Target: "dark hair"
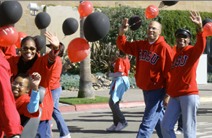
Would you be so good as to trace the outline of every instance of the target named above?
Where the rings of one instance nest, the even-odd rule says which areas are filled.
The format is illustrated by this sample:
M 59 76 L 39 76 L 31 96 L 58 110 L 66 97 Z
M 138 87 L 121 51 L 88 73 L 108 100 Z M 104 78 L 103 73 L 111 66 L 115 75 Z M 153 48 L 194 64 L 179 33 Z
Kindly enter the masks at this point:
M 123 57 L 126 56 L 126 53 L 122 52 L 124 51 L 119 50 L 119 56 Z
M 34 38 L 35 37 L 27 36 L 26 37 L 22 39 L 21 43 L 21 47 L 24 46 L 22 45 L 26 43 L 26 41 L 30 40 L 34 42 L 36 46 L 36 44 Z M 36 49 L 38 48 L 36 47 L 35 45 Z
M 19 73 L 13 78 L 16 79 L 18 77 L 26 78 L 29 79 L 29 74 L 27 73 Z
M 60 42 L 60 50 L 58 56 L 63 57 L 65 48 L 64 44 Z

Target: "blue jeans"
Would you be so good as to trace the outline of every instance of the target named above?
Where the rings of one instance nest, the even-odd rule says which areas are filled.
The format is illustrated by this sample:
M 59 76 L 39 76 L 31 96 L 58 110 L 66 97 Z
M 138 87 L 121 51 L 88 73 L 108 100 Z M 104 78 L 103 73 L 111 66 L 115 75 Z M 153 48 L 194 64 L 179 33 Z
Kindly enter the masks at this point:
M 166 138 L 176 138 L 175 131 L 174 133 L 174 128 L 175 124 L 182 113 L 183 131 L 184 138 L 196 138 L 196 115 L 199 103 L 199 96 L 197 95 L 185 95 L 187 96 L 182 96 L 174 98 L 170 98 L 164 117 L 164 118 L 161 125 L 162 129 L 163 136 Z
M 51 138 L 51 135 L 50 122 L 49 120 L 44 120 L 46 121 L 40 121 L 38 128 L 38 132 L 37 133 L 36 138 Z
M 69 134 L 70 133 L 68 128 L 65 122 L 59 109 L 59 100 L 62 90 L 62 89 L 60 86 L 59 88 L 52 90 L 51 90 L 54 102 L 54 106 L 53 115 L 52 115 L 55 121 L 56 121 L 57 127 L 60 133 L 60 136 L 65 136 Z
M 145 107 L 143 119 L 138 132 L 137 134 L 137 138 L 150 138 L 155 128 L 157 133 L 157 134 L 159 138 L 163 138 L 161 131 L 160 124 L 163 118 L 164 114 L 163 100 L 165 95 L 165 89 L 159 89 L 155 90 L 143 91 L 144 100 L 146 107 Z

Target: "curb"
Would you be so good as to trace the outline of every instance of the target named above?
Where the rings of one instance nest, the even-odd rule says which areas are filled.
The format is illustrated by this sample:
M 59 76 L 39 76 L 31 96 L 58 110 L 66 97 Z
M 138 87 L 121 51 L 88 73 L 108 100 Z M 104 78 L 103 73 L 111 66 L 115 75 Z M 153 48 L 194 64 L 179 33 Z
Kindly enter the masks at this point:
M 59 109 L 61 113 L 74 112 L 87 111 L 91 111 L 101 109 L 110 109 L 109 105 L 108 104 L 108 103 L 91 104 L 81 104 L 77 105 L 61 104 L 60 102 Z M 130 101 L 126 102 L 121 102 L 120 104 L 120 108 L 128 108 L 137 107 L 141 107 L 145 106 L 145 105 L 144 101 Z M 200 103 L 204 103 L 211 102 L 212 100 L 212 95 L 211 97 L 205 96 L 201 96 L 200 99 Z
M 88 111 L 100 109 L 110 109 L 110 108 L 108 104 L 109 103 L 100 103 L 98 104 L 87 104 L 73 105 L 63 104 L 59 106 L 59 110 L 63 113 L 70 112 L 87 111 Z M 131 102 L 121 102 L 120 104 L 120 108 L 127 108 L 136 107 L 143 106 L 145 105 L 143 101 L 133 101 Z

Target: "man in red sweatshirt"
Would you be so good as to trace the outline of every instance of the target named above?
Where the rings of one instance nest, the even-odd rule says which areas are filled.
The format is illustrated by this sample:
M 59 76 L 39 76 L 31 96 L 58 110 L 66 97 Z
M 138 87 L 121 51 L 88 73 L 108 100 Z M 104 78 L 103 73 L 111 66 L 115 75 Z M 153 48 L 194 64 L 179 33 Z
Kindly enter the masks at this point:
M 163 137 L 161 132 L 160 123 L 162 120 L 164 114 L 163 103 L 166 94 L 165 89 L 167 77 L 167 72 L 169 71 L 171 64 L 171 48 L 165 41 L 163 36 L 161 36 L 162 27 L 160 23 L 156 21 L 150 22 L 147 29 L 147 40 L 141 40 L 137 41 L 129 42 L 124 34 L 128 29 L 129 25 L 128 23 L 128 19 L 124 19 L 121 26 L 119 30 L 119 34 L 117 40 L 117 44 L 118 48 L 127 54 L 132 55 L 136 57 L 136 72 L 135 77 L 137 86 L 143 90 L 144 101 L 146 106 L 144 113 L 143 119 L 137 134 L 137 138 L 150 138 L 155 128 L 159 138 Z
M 196 24 L 198 28 L 197 39 L 195 46 L 190 45 L 191 39 L 191 34 L 188 30 L 184 29 L 178 29 L 175 33 L 176 41 L 176 45 L 174 48 L 175 53 L 170 72 L 170 78 L 168 83 L 167 92 L 170 98 L 162 123 L 162 133 L 165 138 L 176 138 L 174 131 L 174 126 L 178 119 L 182 113 L 183 127 L 183 132 L 184 138 L 196 138 L 196 114 L 199 103 L 199 92 L 197 87 L 196 76 L 196 71 L 200 56 L 204 51 L 206 44 L 206 38 L 202 30 L 202 20 L 198 12 L 190 12 L 190 17 L 192 22 Z

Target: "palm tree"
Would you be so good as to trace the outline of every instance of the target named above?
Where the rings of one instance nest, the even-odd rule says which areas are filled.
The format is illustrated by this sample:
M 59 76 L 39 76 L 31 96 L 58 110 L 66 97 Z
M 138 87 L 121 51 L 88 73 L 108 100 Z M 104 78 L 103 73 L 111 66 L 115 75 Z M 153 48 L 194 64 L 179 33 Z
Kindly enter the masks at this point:
M 92 86 L 91 70 L 90 57 L 90 53 L 84 60 L 80 62 L 80 82 L 79 87 L 78 98 L 95 98 L 95 95 L 94 90 Z M 83 27 L 83 25 L 85 18 L 80 18 L 80 37 L 83 38 L 84 38 Z

